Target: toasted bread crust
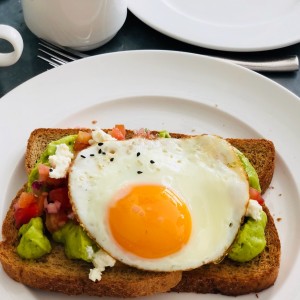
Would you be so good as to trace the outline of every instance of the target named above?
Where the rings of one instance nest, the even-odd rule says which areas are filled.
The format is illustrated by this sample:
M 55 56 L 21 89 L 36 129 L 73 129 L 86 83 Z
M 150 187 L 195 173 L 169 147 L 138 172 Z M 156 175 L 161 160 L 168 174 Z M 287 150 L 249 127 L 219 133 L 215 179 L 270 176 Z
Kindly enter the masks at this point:
M 86 262 L 69 260 L 64 255 L 63 247 L 57 244 L 53 244 L 53 251 L 48 255 L 37 261 L 22 260 L 16 253 L 16 247 L 18 239 L 13 217 L 13 204 L 17 200 L 18 194 L 12 203 L 3 224 L 2 231 L 6 240 L 0 244 L 0 259 L 4 269 L 10 277 L 31 287 L 71 294 L 82 294 L 102 296 L 129 297 L 143 296 L 167 291 L 203 293 L 219 293 L 227 295 L 239 295 L 263 290 L 274 284 L 278 274 L 280 259 L 280 243 L 277 231 L 272 217 L 266 206 L 264 209 L 268 216 L 268 221 L 266 229 L 267 246 L 263 253 L 250 262 L 241 264 L 225 258 L 220 264 L 209 264 L 194 270 L 185 272 L 159 273 L 140 271 L 118 263 L 114 268 L 109 268 L 104 273 L 101 281 L 96 283 L 88 279 L 89 270 L 92 266 Z M 262 139 L 227 139 L 231 144 L 240 150 L 246 155 L 257 171 L 263 192 L 267 189 L 271 181 L 274 170 L 275 149 L 272 142 Z M 52 129 L 46 128 L 33 131 L 28 141 L 25 162 L 25 170 L 29 173 L 36 161 L 44 150 L 49 142 L 70 134 L 76 134 L 79 129 Z M 187 135 L 173 133 L 172 136 L 176 138 L 183 138 Z M 126 138 L 132 138 L 133 132 L 128 130 Z

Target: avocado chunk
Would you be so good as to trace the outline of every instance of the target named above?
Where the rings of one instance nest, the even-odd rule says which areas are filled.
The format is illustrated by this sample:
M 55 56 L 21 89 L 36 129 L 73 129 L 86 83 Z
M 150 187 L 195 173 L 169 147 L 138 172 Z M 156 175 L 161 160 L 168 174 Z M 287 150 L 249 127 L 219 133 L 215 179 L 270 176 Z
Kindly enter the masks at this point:
M 18 232 L 18 236 L 21 237 L 19 245 L 17 247 L 17 252 L 19 256 L 25 259 L 37 259 L 51 252 L 51 245 L 47 237 L 43 234 L 43 229 L 44 231 L 42 219 L 40 217 L 36 217 L 31 219 L 29 223 L 22 225 Z
M 94 241 L 91 240 L 87 234 L 80 225 L 76 224 L 72 221 L 68 221 L 62 228 L 52 234 L 54 241 L 64 244 L 64 248 L 66 256 L 70 259 L 81 259 L 88 262 L 92 262 L 92 258 L 89 251 L 92 248 L 94 252 L 97 251 L 97 247 Z
M 159 132 L 158 135 L 160 138 L 171 138 L 171 137 L 168 131 L 164 130 L 163 130 Z
M 237 237 L 228 255 L 229 258 L 235 261 L 240 262 L 246 262 L 251 260 L 258 255 L 263 251 L 266 245 L 266 240 L 264 231 L 267 223 L 267 216 L 264 211 L 261 211 L 261 220 L 256 220 L 249 218 L 241 227 Z

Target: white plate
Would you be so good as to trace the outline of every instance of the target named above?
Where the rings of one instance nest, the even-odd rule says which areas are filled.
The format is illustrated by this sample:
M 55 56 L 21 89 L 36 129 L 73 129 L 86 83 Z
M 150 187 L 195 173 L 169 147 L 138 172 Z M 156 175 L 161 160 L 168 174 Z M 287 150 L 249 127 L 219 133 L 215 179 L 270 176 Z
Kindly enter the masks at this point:
M 282 244 L 282 263 L 279 276 L 275 286 L 259 294 L 259 299 L 285 299 L 294 300 L 299 299 L 298 279 L 300 275 L 300 261 L 299 257 L 300 241 L 298 237 L 300 230 L 299 220 L 300 210 L 299 192 L 297 188 L 300 184 L 300 143 L 299 139 L 300 125 L 299 121 L 300 109 L 300 102 L 298 98 L 280 86 L 258 74 L 234 65 L 198 55 L 158 51 L 132 51 L 91 57 L 46 72 L 23 84 L 2 98 L 0 102 L 0 126 L 1 130 L 0 165 L 0 180 L 1 218 L 3 219 L 8 206 L 18 189 L 25 181 L 25 173 L 23 167 L 23 156 L 28 136 L 32 130 L 39 127 L 70 126 L 93 126 L 93 121 L 97 120 L 97 127 L 110 127 L 117 123 L 124 123 L 129 128 L 138 128 L 143 127 L 189 133 L 194 132 L 205 132 L 214 133 L 227 137 L 265 137 L 274 141 L 277 151 L 276 169 L 271 189 L 266 192 L 266 201 L 275 219 L 282 218 L 280 222 L 276 221 Z M 46 293 L 30 289 L 14 282 L 1 271 L 0 276 L 0 293 L 3 299 L 42 299 L 57 299 L 57 294 Z M 219 295 L 194 295 L 171 294 L 152 297 L 156 300 L 169 299 L 229 299 Z M 248 295 L 240 299 L 255 300 L 255 295 Z M 72 299 L 60 295 L 59 298 Z
M 262 1 L 258 0 L 228 0 L 226 1 L 220 0 L 128 0 L 128 8 L 139 18 L 148 25 L 165 34 L 176 39 L 195 45 L 213 49 L 231 51 L 258 51 L 279 48 L 296 43 L 300 41 L 300 2 L 297 0 L 266 0 Z

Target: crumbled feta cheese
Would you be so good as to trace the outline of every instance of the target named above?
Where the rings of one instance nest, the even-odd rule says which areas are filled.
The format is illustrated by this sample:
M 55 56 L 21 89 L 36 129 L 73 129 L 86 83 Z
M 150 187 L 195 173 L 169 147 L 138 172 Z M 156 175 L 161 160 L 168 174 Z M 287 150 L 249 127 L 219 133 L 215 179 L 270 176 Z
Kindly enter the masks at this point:
M 261 216 L 262 206 L 255 200 L 250 199 L 249 202 L 246 213 L 246 216 L 249 217 L 253 218 L 255 220 L 260 220 L 261 218 Z
M 109 141 L 113 140 L 117 140 L 110 135 L 106 133 L 102 130 L 97 128 L 98 129 L 92 130 L 92 138 L 89 142 L 90 145 L 101 142 Z
M 102 277 L 102 273 L 105 269 L 107 267 L 112 267 L 115 265 L 116 261 L 116 260 L 109 255 L 104 251 L 100 249 L 95 253 L 94 253 L 93 257 L 92 262 L 95 268 L 94 269 L 90 269 L 89 278 L 91 280 L 95 282 L 96 281 L 100 281 Z
M 66 177 L 67 171 L 71 163 L 73 157 L 74 157 L 73 153 L 69 150 L 69 147 L 65 144 L 60 144 L 56 146 L 56 151 L 54 155 L 50 156 L 49 157 L 49 162 L 51 166 L 51 170 L 50 175 L 49 173 L 50 178 L 55 178 L 57 179 Z
M 93 281 L 93 282 L 100 281 L 102 277 L 102 271 L 98 271 L 100 270 L 96 268 L 92 269 L 90 269 L 89 275 L 89 279 Z

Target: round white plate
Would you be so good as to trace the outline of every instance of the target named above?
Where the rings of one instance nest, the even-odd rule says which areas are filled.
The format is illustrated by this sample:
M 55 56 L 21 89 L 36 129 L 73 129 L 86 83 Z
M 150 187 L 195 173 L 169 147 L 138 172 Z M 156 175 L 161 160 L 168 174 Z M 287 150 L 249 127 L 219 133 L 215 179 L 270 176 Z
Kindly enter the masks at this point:
M 203 47 L 220 50 L 233 51 L 257 51 L 274 49 L 279 48 L 300 42 L 300 20 L 299 16 L 300 12 L 300 2 L 297 0 L 266 0 L 262 1 L 258 0 L 229 0 L 225 1 L 221 0 L 139 0 L 128 0 L 128 8 L 140 19 L 148 25 L 161 32 L 169 36 L 187 43 Z
M 300 275 L 300 261 L 299 257 L 300 241 L 298 237 L 300 208 L 299 192 L 297 188 L 300 184 L 300 142 L 299 138 L 300 126 L 300 102 L 298 98 L 280 86 L 256 73 L 212 58 L 184 53 L 161 51 L 130 51 L 91 57 L 46 72 L 21 85 L 0 100 L 0 125 L 2 142 L 0 149 L 0 179 L 1 219 L 3 219 L 9 204 L 26 179 L 23 159 L 27 138 L 32 130 L 39 127 L 54 127 L 87 126 L 110 127 L 117 123 L 124 123 L 129 128 L 135 129 L 143 127 L 187 133 L 213 133 L 226 137 L 264 137 L 274 141 L 277 151 L 276 168 L 271 187 L 265 195 L 265 199 L 274 217 L 282 243 L 282 261 L 279 276 L 275 286 L 259 294 L 259 299 L 299 299 L 298 279 Z M 0 275 L 0 293 L 4 299 L 57 299 L 58 295 L 34 290 L 14 282 L 1 270 Z M 156 299 L 229 299 L 219 295 L 197 295 L 167 294 L 152 297 Z M 241 299 L 254 300 L 256 295 L 247 295 Z M 60 299 L 73 299 L 68 297 L 59 296 Z M 83 296 L 75 299 L 85 299 Z

